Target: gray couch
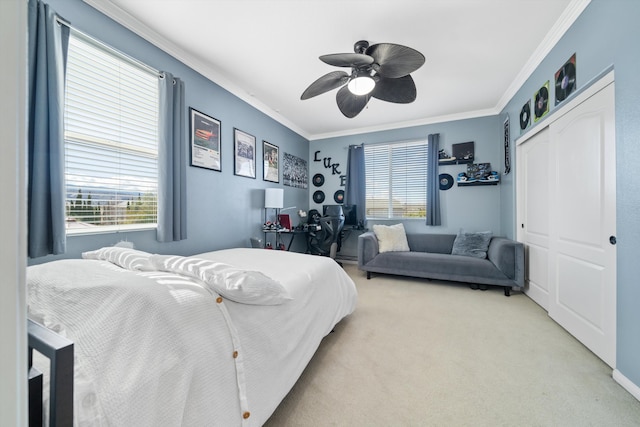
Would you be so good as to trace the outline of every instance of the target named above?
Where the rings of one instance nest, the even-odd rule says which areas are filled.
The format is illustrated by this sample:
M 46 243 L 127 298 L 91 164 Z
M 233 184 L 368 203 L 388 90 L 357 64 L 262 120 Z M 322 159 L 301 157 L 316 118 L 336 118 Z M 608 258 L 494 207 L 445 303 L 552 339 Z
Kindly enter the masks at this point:
M 505 296 L 509 296 L 511 290 L 521 290 L 524 286 L 524 244 L 501 237 L 491 237 L 486 259 L 451 254 L 456 234 L 414 234 L 410 233 L 406 234 L 410 252 L 391 252 L 379 253 L 377 236 L 371 231 L 359 235 L 358 246 L 358 268 L 366 272 L 369 280 L 372 272 L 470 283 L 473 289 L 486 289 L 488 285 L 503 287 Z

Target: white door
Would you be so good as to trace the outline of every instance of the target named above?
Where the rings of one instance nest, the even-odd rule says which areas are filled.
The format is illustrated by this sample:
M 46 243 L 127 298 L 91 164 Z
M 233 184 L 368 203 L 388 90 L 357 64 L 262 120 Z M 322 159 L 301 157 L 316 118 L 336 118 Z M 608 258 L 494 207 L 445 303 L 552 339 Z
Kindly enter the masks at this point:
M 616 323 L 616 249 L 615 245 L 616 215 L 614 83 L 607 86 L 553 122 L 549 127 L 549 136 L 554 155 L 551 176 L 555 181 L 551 184 L 550 193 L 551 237 L 549 244 L 551 256 L 549 267 L 550 293 L 548 314 L 609 365 L 615 369 Z
M 518 240 L 524 243 L 525 247 L 526 266 L 525 279 L 526 284 L 525 293 L 547 311 L 549 294 L 548 275 L 549 221 L 549 171 L 551 158 L 549 152 L 549 130 L 545 129 L 517 147 L 517 179 L 521 186 L 518 192 Z

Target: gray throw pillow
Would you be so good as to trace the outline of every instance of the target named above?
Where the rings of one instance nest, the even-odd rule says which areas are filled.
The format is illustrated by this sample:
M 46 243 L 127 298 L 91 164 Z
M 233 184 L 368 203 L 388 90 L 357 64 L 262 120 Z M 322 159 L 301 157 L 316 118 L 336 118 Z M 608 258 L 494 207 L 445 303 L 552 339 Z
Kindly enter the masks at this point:
M 475 257 L 484 259 L 487 255 L 487 251 L 492 237 L 492 231 L 468 233 L 461 229 L 457 235 L 452 248 L 452 255 L 458 255 Z

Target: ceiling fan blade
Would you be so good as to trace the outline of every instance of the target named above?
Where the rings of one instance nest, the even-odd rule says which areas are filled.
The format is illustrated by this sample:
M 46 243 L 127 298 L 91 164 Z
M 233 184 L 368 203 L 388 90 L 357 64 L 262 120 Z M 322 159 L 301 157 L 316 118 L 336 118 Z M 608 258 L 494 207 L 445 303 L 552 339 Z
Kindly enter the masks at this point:
M 359 96 L 350 92 L 346 85 L 337 92 L 336 99 L 340 111 L 348 118 L 352 118 L 358 115 L 364 108 L 367 104 L 370 98 L 370 94 Z
M 410 103 L 416 100 L 417 92 L 415 84 L 410 74 L 399 78 L 387 78 L 379 76 L 374 89 L 371 94 L 375 98 L 389 102 L 398 103 Z
M 389 43 L 380 43 L 372 45 L 366 50 L 366 54 L 374 58 L 373 69 L 378 72 L 381 76 L 389 78 L 397 78 L 405 76 L 420 68 L 425 62 L 425 57 L 421 53 L 414 49 L 401 45 Z
M 301 96 L 301 100 L 305 100 L 329 91 L 343 85 L 348 82 L 349 74 L 343 71 L 334 71 L 322 76 L 315 81 L 305 90 Z
M 342 67 L 360 67 L 369 65 L 374 62 L 374 58 L 368 55 L 356 53 L 339 53 L 337 54 L 329 54 L 320 56 L 319 59 L 326 63 L 330 65 Z

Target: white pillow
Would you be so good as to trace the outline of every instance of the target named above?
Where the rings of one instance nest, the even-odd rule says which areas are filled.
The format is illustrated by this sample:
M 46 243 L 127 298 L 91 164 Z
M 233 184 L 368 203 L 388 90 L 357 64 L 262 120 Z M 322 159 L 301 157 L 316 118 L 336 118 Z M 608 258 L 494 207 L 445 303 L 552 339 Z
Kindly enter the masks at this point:
M 246 304 L 261 305 L 279 305 L 291 299 L 287 291 L 280 283 L 257 271 L 247 271 L 224 263 L 192 257 L 187 257 L 168 255 L 152 255 L 151 260 L 157 270 L 170 272 L 195 278 L 202 281 L 218 294 L 233 301 Z
M 90 251 L 82 253 L 82 258 L 85 259 L 105 260 L 126 269 L 137 271 L 152 271 L 155 269 L 150 259 L 151 254 L 146 252 L 124 247 L 104 247 L 94 251 Z
M 379 247 L 379 253 L 398 251 L 410 251 L 404 227 L 402 223 L 391 225 L 392 226 L 380 225 L 373 225 L 373 230 L 377 238 Z

